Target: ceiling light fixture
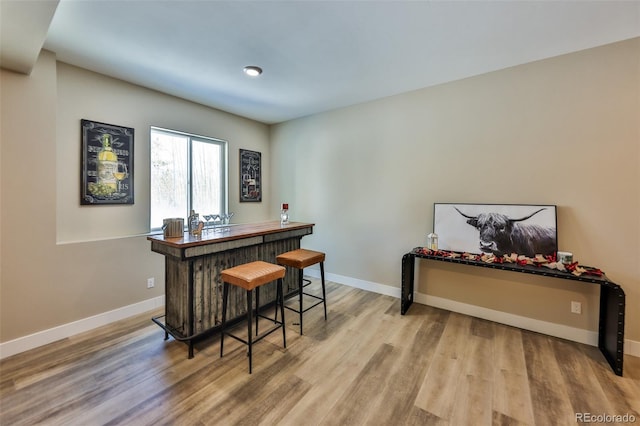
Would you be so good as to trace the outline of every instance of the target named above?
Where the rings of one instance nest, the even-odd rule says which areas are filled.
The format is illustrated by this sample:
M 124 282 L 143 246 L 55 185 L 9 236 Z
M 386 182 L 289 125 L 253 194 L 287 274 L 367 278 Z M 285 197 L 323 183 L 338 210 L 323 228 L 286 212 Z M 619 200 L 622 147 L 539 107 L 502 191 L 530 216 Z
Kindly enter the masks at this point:
M 262 74 L 262 70 L 260 67 L 256 66 L 247 66 L 243 68 L 245 73 L 246 74 L 251 77 L 256 77 Z

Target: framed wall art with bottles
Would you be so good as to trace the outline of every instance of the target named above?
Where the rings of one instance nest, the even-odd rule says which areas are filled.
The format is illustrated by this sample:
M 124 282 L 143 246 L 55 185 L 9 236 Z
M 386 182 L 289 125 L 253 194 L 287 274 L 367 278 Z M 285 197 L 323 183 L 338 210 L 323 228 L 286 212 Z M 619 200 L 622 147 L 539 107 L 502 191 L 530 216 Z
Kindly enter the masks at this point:
M 261 163 L 261 153 L 259 152 L 243 149 L 239 149 L 240 188 L 240 202 L 262 202 Z
M 81 194 L 80 201 L 82 205 L 127 204 L 134 204 L 133 164 L 134 129 L 131 128 L 82 119 L 81 124 L 82 145 L 81 152 Z

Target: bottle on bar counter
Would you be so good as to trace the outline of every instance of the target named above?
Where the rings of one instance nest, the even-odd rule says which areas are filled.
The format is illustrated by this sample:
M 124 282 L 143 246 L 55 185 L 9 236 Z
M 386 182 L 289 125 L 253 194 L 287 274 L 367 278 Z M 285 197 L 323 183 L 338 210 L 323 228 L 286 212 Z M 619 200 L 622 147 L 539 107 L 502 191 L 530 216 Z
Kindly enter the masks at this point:
M 280 216 L 281 222 L 281 226 L 290 224 L 289 223 L 289 215 L 288 210 L 289 208 L 288 203 L 283 203 L 281 206 L 281 211 Z
M 189 234 L 193 236 L 195 236 L 199 234 L 199 214 L 195 213 L 196 212 L 192 209 L 188 219 Z

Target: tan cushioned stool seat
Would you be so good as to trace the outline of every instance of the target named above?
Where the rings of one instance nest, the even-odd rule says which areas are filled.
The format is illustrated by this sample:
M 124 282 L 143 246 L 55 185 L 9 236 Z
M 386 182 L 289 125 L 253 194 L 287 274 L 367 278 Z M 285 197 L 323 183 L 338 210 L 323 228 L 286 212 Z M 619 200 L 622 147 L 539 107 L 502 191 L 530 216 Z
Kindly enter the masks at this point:
M 303 269 L 309 266 L 320 262 L 324 262 L 325 258 L 325 253 L 304 249 L 298 249 L 281 254 L 277 256 L 276 260 L 278 264 L 292 267 L 300 269 Z
M 286 271 L 284 267 L 262 261 L 254 261 L 221 271 L 221 277 L 223 281 L 243 288 L 246 290 L 252 290 L 257 287 L 284 277 Z

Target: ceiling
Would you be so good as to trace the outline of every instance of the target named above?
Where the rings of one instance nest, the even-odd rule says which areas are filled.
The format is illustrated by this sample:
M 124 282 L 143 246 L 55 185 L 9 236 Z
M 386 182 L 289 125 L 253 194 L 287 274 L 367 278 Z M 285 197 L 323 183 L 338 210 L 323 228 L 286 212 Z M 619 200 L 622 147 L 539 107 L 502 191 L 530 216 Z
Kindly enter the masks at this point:
M 28 1 L 0 0 L 2 67 L 25 73 L 31 72 L 41 48 L 54 52 L 60 61 L 266 123 L 274 123 L 435 85 L 546 58 L 640 36 L 640 1 L 402 1 L 361 0 L 325 1 L 296 0 L 282 1 L 146 0 L 34 0 Z M 259 78 L 248 78 L 241 70 L 248 65 L 257 65 L 265 70 Z

